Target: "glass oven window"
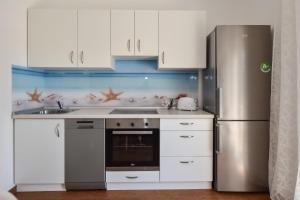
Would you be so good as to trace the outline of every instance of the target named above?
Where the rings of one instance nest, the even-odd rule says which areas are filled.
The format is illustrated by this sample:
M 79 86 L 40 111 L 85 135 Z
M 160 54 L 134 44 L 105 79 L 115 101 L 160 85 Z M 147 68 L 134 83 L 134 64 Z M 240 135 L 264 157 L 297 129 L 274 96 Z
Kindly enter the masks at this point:
M 154 148 L 154 139 L 152 135 L 113 135 L 112 154 L 112 160 L 117 162 L 132 161 L 134 164 L 136 161 L 141 162 L 139 161 L 145 162 L 149 162 L 153 161 Z
M 135 131 L 129 132 L 129 134 L 124 134 L 129 131 L 115 131 L 110 130 L 107 135 L 107 141 L 106 145 L 107 147 L 106 154 L 107 166 L 115 166 L 113 167 L 122 166 L 159 166 L 159 130 L 151 130 L 151 134 L 134 134 Z M 118 132 L 119 134 L 115 133 Z

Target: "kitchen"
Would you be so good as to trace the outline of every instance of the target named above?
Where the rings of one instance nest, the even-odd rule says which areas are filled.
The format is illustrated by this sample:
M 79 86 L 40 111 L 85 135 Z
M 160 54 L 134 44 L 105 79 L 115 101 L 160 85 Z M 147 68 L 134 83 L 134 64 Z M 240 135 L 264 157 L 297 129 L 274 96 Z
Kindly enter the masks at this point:
M 199 2 L 197 10 L 187 8 L 192 5 L 183 6 L 179 0 L 174 7 L 138 6 L 132 2 L 132 6 L 94 6 L 79 1 L 69 5 L 45 1 L 26 8 L 26 64 L 11 61 L 11 106 L 13 125 L 13 182 L 8 188 L 18 199 L 45 198 L 56 199 L 55 194 L 74 196 L 78 190 L 84 199 L 86 195 L 115 195 L 139 191 L 150 196 L 153 190 L 159 195 L 184 195 L 187 200 L 194 195 L 216 195 L 220 198 L 254 198 L 269 199 L 269 190 L 273 199 L 274 189 L 270 188 L 269 151 L 273 144 L 269 129 L 272 110 L 271 76 L 274 63 L 274 25 L 279 4 L 274 4 L 270 11 L 274 12 L 272 16 L 266 17 L 249 15 L 243 22 L 223 22 L 211 16 L 213 7 L 218 7 L 216 3 Z M 229 15 L 230 7 L 223 13 Z

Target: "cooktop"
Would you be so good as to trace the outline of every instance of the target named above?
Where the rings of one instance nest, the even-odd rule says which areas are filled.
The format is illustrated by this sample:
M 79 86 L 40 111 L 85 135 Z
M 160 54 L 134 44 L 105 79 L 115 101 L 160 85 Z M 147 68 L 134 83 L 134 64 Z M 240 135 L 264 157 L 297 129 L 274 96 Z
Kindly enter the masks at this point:
M 111 114 L 158 114 L 157 110 L 155 109 L 115 109 L 111 112 L 109 113 Z

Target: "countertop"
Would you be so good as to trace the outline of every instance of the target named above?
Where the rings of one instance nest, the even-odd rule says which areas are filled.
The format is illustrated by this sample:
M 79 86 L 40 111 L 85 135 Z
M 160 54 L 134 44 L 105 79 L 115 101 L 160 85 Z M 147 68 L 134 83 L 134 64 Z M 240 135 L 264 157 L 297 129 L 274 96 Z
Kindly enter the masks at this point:
M 206 112 L 202 110 L 192 111 L 181 111 L 174 109 L 169 110 L 165 108 L 157 108 L 158 114 L 110 114 L 110 112 L 114 109 L 112 108 L 81 108 L 79 109 L 69 113 L 63 114 L 43 114 L 45 115 L 39 114 L 14 114 L 13 113 L 12 118 L 17 119 L 55 119 L 78 118 L 168 118 L 170 119 L 175 118 L 173 119 L 180 118 L 196 118 L 200 119 L 211 118 L 209 119 L 214 118 L 214 115 Z

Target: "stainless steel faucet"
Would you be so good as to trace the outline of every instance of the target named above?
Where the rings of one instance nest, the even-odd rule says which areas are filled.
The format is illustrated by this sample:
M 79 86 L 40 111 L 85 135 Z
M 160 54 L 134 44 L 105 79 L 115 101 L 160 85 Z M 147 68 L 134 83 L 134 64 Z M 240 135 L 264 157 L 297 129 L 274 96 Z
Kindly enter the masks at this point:
M 59 110 L 63 110 L 63 105 L 58 99 L 57 104 L 58 104 Z

